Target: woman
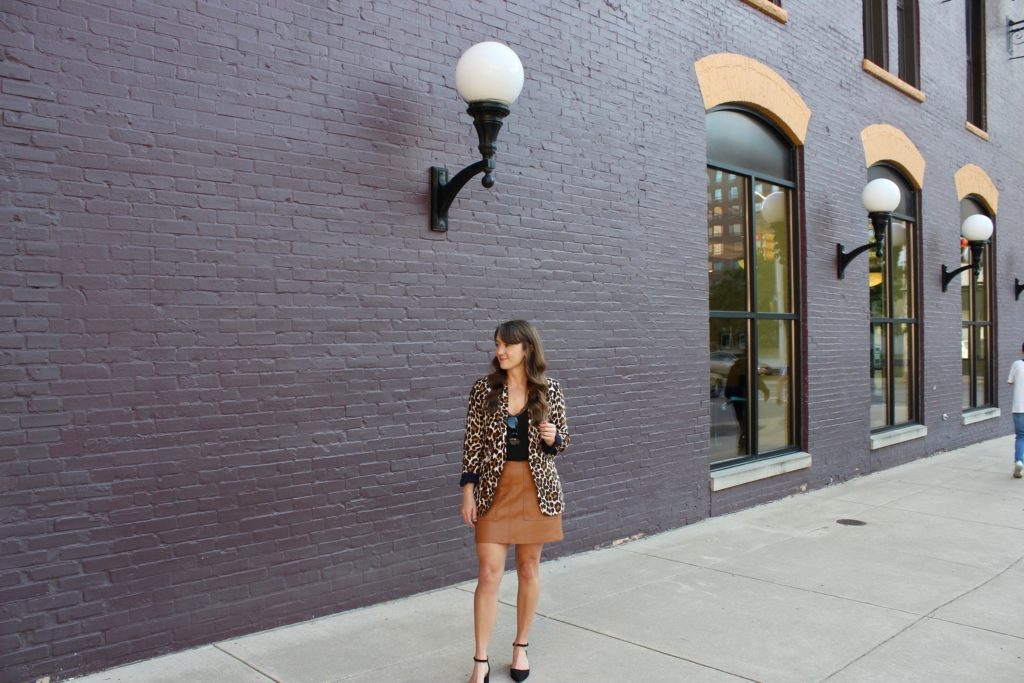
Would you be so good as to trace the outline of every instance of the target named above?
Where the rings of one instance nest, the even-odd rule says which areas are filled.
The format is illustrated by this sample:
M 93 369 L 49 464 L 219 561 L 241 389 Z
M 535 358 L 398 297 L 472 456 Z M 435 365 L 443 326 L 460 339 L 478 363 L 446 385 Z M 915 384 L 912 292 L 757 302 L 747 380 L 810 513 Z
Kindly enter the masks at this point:
M 498 610 L 498 592 L 510 544 L 516 546 L 516 567 L 518 579 L 517 624 L 510 674 L 514 681 L 524 681 L 530 673 L 526 649 L 540 591 L 539 570 L 543 544 L 563 539 L 561 515 L 565 504 L 553 457 L 564 451 L 569 442 L 564 399 L 559 383 L 545 376 L 547 364 L 537 330 L 529 322 L 518 320 L 502 323 L 494 333 L 495 351 L 490 375 L 475 382 L 469 398 L 463 456 L 461 519 L 475 530 L 479 576 L 474 598 L 475 648 L 472 683 L 489 683 L 488 647 Z

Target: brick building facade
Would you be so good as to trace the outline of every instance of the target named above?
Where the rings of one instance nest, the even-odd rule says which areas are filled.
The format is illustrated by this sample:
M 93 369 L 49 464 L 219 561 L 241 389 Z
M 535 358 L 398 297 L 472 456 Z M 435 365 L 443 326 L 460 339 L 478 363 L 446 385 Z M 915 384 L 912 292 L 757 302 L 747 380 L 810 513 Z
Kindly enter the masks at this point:
M 560 467 L 567 494 L 566 541 L 547 550 L 548 558 L 661 531 L 1011 432 L 1005 374 L 1024 337 L 1013 281 L 1024 276 L 1024 59 L 1016 60 L 1005 19 L 1024 19 L 1021 0 L 986 2 L 985 122 L 968 126 L 965 2 L 919 2 L 918 83 L 903 78 L 894 53 L 907 36 L 894 14 L 885 23 L 893 66 L 867 64 L 862 4 L 756 0 L 528 2 L 83 0 L 8 1 L 1 10 L 0 270 L 3 535 L 0 544 L 0 681 L 63 677 L 451 584 L 473 575 L 471 537 L 458 521 L 458 479 L 465 400 L 472 380 L 486 373 L 495 323 L 520 316 L 537 322 L 567 397 L 574 442 Z M 793 317 L 788 446 L 717 463 L 709 437 L 724 405 L 709 387 L 709 111 L 726 107 L 761 121 L 791 150 Z M 867 255 L 836 277 L 836 243 L 859 246 L 869 234 L 860 192 L 877 164 L 894 169 L 916 190 L 913 289 L 917 308 L 912 419 L 888 429 L 873 428 L 871 309 Z M 526 85 L 499 137 L 495 188 L 471 182 L 452 204 L 448 233 L 430 232 L 427 172 L 435 164 L 455 170 L 476 160 L 475 135 L 452 81 L 460 52 L 486 38 L 511 44 L 525 64 Z M 941 290 L 940 267 L 960 265 L 959 227 L 964 200 L 976 201 L 996 224 L 985 274 L 991 284 L 990 401 L 963 409 L 962 295 Z

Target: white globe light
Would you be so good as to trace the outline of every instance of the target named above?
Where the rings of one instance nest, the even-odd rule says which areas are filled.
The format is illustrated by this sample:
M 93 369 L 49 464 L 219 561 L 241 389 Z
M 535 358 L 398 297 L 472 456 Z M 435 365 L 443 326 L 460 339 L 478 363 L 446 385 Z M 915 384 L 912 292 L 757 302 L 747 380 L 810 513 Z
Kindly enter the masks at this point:
M 974 214 L 963 220 L 961 231 L 961 235 L 969 241 L 985 241 L 989 239 L 993 232 L 993 224 L 990 218 L 982 214 Z
M 521 61 L 513 50 L 504 44 L 492 41 L 486 41 L 474 45 L 465 51 L 457 63 L 455 76 L 457 89 L 461 97 L 468 103 L 487 101 L 494 101 L 509 105 L 515 101 L 521 92 L 524 81 L 524 74 Z
M 907 235 L 906 224 L 901 221 L 897 221 L 892 223 L 891 238 L 891 246 L 897 250 L 905 246 Z
M 899 187 L 892 181 L 884 178 L 880 178 L 871 181 L 866 185 L 862 193 L 862 202 L 864 207 L 869 213 L 888 212 L 894 211 L 899 205 L 901 198 Z
M 762 202 L 760 209 L 762 216 L 767 223 L 772 224 L 780 223 L 784 221 L 787 213 L 786 198 L 784 193 L 780 191 L 776 191 L 769 194 Z

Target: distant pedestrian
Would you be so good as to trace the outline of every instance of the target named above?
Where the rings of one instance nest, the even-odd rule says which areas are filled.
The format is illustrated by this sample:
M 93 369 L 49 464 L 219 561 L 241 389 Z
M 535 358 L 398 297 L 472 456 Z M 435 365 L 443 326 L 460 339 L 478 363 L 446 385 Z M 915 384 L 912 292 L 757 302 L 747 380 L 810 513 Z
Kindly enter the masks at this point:
M 750 383 L 748 379 L 749 367 L 749 358 L 745 349 L 732 365 L 727 376 L 725 386 L 725 395 L 732 405 L 739 429 L 739 435 L 737 449 L 738 454 L 746 454 L 748 446 L 748 403 L 747 398 L 751 393 Z M 757 384 L 757 391 L 763 394 L 765 402 L 769 399 L 770 392 L 761 374 L 760 368 L 755 373 Z
M 495 353 L 490 375 L 475 382 L 469 396 L 461 482 L 462 489 L 461 520 L 474 529 L 479 570 L 474 600 L 475 647 L 472 683 L 489 683 L 488 649 L 498 610 L 498 594 L 510 544 L 516 546 L 515 557 L 518 580 L 517 623 L 510 672 L 513 681 L 524 681 L 530 673 L 526 650 L 540 592 L 540 560 L 543 544 L 562 540 L 563 491 L 554 460 L 569 444 L 564 395 L 558 382 L 545 376 L 547 364 L 538 332 L 530 322 L 515 320 L 503 323 L 494 332 Z
M 1009 372 L 1008 382 L 1013 385 L 1013 392 L 1012 409 L 1015 431 L 1014 471 L 1013 476 L 1018 479 L 1024 477 L 1024 358 L 1014 361 Z M 1024 355 L 1024 344 L 1022 344 L 1022 355 Z

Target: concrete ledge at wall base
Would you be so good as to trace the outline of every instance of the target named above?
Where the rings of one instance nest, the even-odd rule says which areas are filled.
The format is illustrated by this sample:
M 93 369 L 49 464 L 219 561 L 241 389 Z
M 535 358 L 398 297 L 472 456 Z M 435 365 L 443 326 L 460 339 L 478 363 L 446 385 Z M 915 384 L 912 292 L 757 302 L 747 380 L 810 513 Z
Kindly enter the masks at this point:
M 872 434 L 870 438 L 870 450 L 875 450 L 920 438 L 927 436 L 928 430 L 924 425 L 911 425 L 909 426 L 890 430 L 876 434 Z
M 796 452 L 772 458 L 711 472 L 710 487 L 713 492 L 803 469 L 810 468 L 812 461 L 811 454 L 804 452 Z
M 962 425 L 968 425 L 984 421 L 1001 417 L 1001 410 L 998 408 L 983 408 L 964 412 L 962 415 Z

